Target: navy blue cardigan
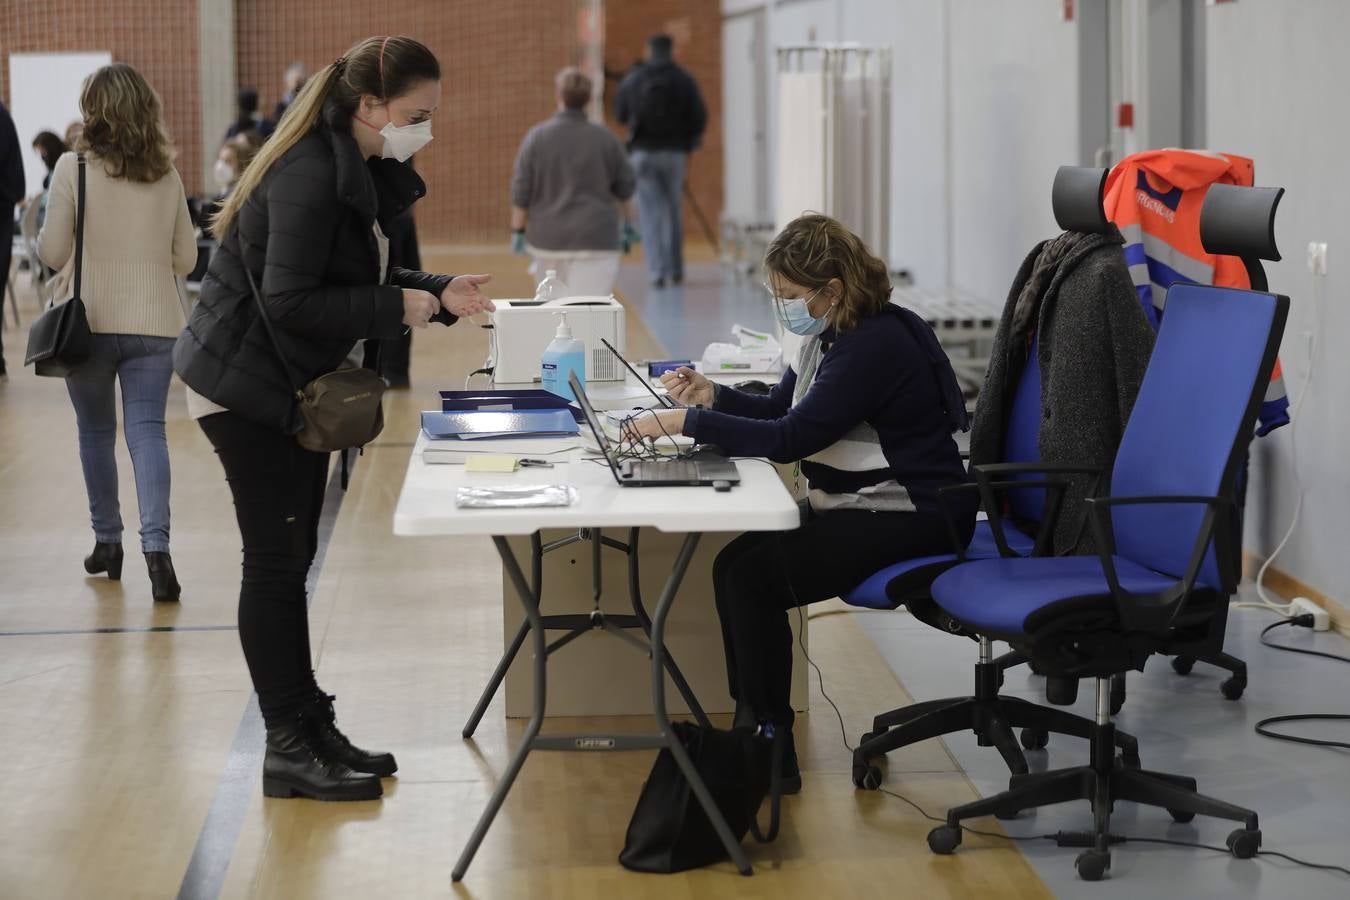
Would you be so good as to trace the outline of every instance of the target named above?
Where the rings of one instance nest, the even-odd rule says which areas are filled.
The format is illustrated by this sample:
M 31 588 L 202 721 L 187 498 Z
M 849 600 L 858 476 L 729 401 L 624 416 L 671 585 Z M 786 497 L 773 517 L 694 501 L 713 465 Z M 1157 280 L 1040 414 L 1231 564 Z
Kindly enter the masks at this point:
M 715 444 L 734 456 L 762 456 L 778 462 L 800 461 L 811 488 L 834 494 L 850 493 L 893 479 L 905 488 L 918 512 L 938 512 L 937 489 L 968 481 L 952 432 L 966 427 L 965 406 L 948 360 L 927 323 L 908 310 L 889 303 L 881 313 L 861 320 L 855 328 L 837 334 L 832 328 L 819 336 L 824 349 L 812 383 L 796 405 L 792 403 L 798 373 L 790 366 L 767 397 L 720 387 L 714 409 L 689 408 L 683 431 L 701 443 Z M 864 422 L 876 430 L 887 467 L 864 471 L 847 471 L 805 459 L 832 445 Z

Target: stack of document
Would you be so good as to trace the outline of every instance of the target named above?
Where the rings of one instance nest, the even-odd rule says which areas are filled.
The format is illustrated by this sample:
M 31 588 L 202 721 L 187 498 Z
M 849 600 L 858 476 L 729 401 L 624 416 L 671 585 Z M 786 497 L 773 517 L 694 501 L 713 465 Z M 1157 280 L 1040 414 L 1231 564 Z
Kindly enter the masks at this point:
M 565 409 L 527 409 L 519 410 L 426 411 L 422 413 L 422 429 L 427 439 L 423 452 L 424 461 L 431 463 L 464 463 L 470 454 L 502 454 L 537 457 L 547 457 L 566 452 L 578 446 L 578 427 L 572 415 Z

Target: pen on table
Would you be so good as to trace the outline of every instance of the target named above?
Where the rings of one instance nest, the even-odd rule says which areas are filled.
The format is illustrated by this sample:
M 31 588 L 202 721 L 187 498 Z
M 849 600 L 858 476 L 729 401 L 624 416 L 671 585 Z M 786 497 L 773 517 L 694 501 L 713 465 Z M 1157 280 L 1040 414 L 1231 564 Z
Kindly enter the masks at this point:
M 554 464 L 546 460 L 538 459 L 523 458 L 518 461 L 521 467 L 529 467 L 552 468 Z

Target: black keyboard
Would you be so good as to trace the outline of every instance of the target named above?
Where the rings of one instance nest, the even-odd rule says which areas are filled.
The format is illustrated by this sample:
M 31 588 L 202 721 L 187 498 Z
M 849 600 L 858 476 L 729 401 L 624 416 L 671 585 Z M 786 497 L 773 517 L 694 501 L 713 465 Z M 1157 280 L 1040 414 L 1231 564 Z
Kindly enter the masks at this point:
M 699 480 L 700 469 L 697 463 L 684 461 L 664 461 L 660 462 L 635 462 L 628 464 L 627 470 L 631 479 L 647 481 L 672 481 L 689 482 Z

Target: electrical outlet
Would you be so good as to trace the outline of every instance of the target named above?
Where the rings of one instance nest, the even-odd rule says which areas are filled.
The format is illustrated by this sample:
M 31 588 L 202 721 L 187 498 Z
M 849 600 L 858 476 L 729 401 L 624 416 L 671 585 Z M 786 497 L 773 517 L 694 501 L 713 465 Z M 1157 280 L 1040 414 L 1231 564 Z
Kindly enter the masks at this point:
M 1330 629 L 1330 620 L 1329 613 L 1314 601 L 1304 597 L 1296 597 L 1291 602 L 1290 615 L 1295 616 L 1306 614 L 1311 614 L 1314 619 L 1313 631 L 1325 631 Z
M 1313 242 L 1308 243 L 1307 256 L 1307 266 L 1309 271 L 1316 275 L 1326 276 L 1327 272 L 1327 242 Z

